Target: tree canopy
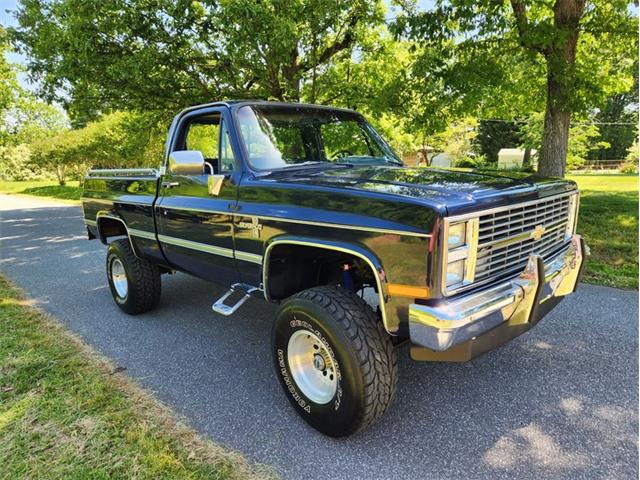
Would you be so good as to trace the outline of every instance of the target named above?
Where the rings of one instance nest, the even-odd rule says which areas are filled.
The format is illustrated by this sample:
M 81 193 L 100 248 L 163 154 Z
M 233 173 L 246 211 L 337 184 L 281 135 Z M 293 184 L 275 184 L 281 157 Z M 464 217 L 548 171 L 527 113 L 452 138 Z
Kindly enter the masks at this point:
M 608 96 L 631 89 L 638 46 L 637 16 L 630 12 L 631 2 L 619 0 L 612 1 L 556 0 L 551 2 L 539 0 L 512 0 L 508 2 L 457 0 L 436 0 L 434 8 L 427 11 L 416 11 L 409 2 L 405 7 L 405 14 L 399 17 L 394 27 L 396 35 L 409 37 L 425 47 L 413 67 L 414 88 L 424 93 L 422 99 L 439 118 L 431 119 L 445 124 L 453 117 L 471 114 L 493 118 L 516 118 L 533 111 L 545 111 L 544 131 L 541 143 L 540 172 L 562 177 L 566 158 L 571 115 L 583 115 L 603 104 Z
M 7 60 L 5 54 L 9 49 L 9 45 L 6 31 L 0 26 L 0 115 L 3 115 L 15 102 L 15 96 L 18 89 L 16 73 Z
M 590 159 L 610 159 L 617 160 L 626 158 L 628 148 L 634 141 L 637 135 L 638 93 L 638 79 L 636 75 L 633 88 L 627 92 L 612 95 L 605 101 L 604 105 L 592 119 L 599 124 L 600 140 L 606 144 L 591 151 L 589 155 Z
M 380 0 L 297 0 L 237 1 L 147 0 L 86 2 L 79 0 L 23 0 L 16 15 L 21 27 L 13 32 L 14 42 L 30 58 L 29 71 L 42 85 L 47 98 L 64 101 L 78 117 L 107 108 L 173 111 L 183 106 L 220 98 L 269 98 L 283 100 L 300 100 L 302 80 L 311 83 L 339 58 L 349 57 L 368 30 L 383 22 L 383 11 Z

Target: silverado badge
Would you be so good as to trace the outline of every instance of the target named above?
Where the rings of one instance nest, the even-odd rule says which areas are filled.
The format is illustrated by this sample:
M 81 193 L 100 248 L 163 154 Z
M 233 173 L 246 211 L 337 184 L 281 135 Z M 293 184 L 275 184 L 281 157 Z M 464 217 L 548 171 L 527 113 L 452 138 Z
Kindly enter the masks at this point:
M 257 238 L 260 237 L 260 232 L 263 226 L 259 222 L 257 217 L 252 217 L 250 222 L 241 221 L 237 223 L 237 227 L 241 229 L 248 229 L 252 230 L 253 236 Z
M 531 232 L 529 237 L 535 240 L 540 240 L 546 231 L 545 227 L 541 225 L 537 225 Z

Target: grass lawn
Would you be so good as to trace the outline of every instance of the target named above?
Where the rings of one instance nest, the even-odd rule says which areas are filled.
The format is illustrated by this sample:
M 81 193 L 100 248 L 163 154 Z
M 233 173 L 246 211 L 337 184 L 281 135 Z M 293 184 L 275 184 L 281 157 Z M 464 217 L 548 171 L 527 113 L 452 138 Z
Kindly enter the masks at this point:
M 580 212 L 578 227 L 578 233 L 582 234 L 591 249 L 591 256 L 587 258 L 587 262 L 583 280 L 590 283 L 622 288 L 638 288 L 638 175 L 575 175 L 568 177 L 577 182 L 581 192 Z
M 243 458 L 203 439 L 173 417 L 170 411 L 134 384 L 105 360 L 100 358 L 50 318 L 30 306 L 17 290 L 0 275 L 0 453 L 2 478 L 93 479 L 120 478 L 150 479 L 199 478 L 224 479 L 264 478 L 269 472 L 252 470 Z
M 70 200 L 76 202 L 80 199 L 82 190 L 79 186 L 79 182 L 75 181 L 67 182 L 67 185 L 63 186 L 58 185 L 58 182 L 53 180 L 37 180 L 33 181 L 21 181 L 17 182 L 9 181 L 0 181 L 0 193 L 11 194 L 23 194 L 42 197 L 47 197 L 62 200 Z

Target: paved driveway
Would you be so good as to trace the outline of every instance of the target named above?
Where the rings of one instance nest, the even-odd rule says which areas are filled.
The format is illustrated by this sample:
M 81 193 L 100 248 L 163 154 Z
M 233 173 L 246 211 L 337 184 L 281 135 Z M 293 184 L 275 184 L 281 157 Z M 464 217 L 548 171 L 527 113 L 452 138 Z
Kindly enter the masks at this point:
M 273 306 L 252 299 L 231 319 L 211 313 L 210 304 L 224 289 L 183 275 L 163 276 L 163 295 L 159 310 L 137 317 L 124 316 L 111 300 L 104 272 L 104 248 L 98 241 L 86 241 L 79 208 L 25 198 L 0 196 L 1 270 L 87 342 L 128 370 L 129 374 L 188 419 L 195 428 L 217 442 L 246 454 L 252 460 L 273 465 L 284 478 L 361 478 L 374 479 L 407 478 L 463 479 L 472 478 L 600 478 L 615 479 L 638 478 L 638 293 L 584 285 L 535 328 L 504 347 L 466 364 L 432 364 L 411 362 L 406 350 L 401 353 L 399 386 L 396 399 L 389 413 L 370 429 L 348 439 L 334 440 L 316 433 L 295 415 L 274 377 L 268 345 Z

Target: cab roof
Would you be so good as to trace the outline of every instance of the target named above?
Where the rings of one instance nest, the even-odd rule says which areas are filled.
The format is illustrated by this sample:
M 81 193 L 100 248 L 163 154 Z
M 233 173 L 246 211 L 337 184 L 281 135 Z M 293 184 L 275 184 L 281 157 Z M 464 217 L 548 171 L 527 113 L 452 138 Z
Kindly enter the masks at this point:
M 181 114 L 199 109 L 218 106 L 225 106 L 234 110 L 247 105 L 264 106 L 295 107 L 313 108 L 351 112 L 355 112 L 355 110 L 340 107 L 336 107 L 325 105 L 314 104 L 295 102 L 290 102 L 270 101 L 258 99 L 233 99 L 229 100 L 219 101 L 195 105 L 188 107 L 181 112 Z

